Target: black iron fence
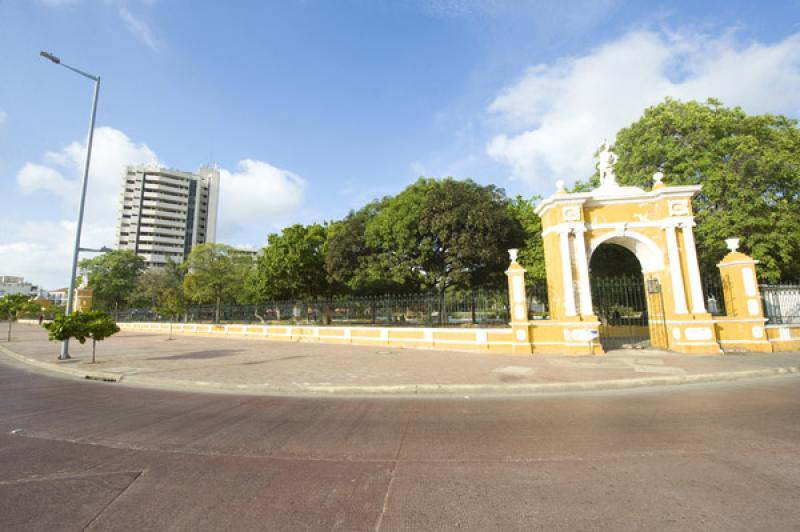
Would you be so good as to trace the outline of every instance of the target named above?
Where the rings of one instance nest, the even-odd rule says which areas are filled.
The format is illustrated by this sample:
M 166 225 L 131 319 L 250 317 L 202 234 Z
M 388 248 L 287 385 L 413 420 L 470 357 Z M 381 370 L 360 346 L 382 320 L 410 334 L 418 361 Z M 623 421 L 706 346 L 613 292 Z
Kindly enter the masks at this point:
M 530 319 L 548 319 L 550 315 L 548 292 L 546 281 L 540 281 L 526 287 L 528 309 Z
M 702 278 L 702 285 L 706 310 L 711 314 L 717 316 L 726 315 L 724 293 L 720 275 L 710 275 Z
M 800 283 L 784 283 L 775 285 L 762 285 L 760 286 L 764 307 L 764 311 L 769 323 L 774 324 L 800 324 Z
M 438 292 L 364 297 L 344 297 L 327 299 L 270 301 L 254 304 L 221 305 L 219 318 L 221 322 L 252 323 L 303 323 L 312 324 L 419 326 L 429 327 L 469 325 L 492 326 L 508 326 L 509 318 L 507 290 L 477 290 L 473 291 L 447 291 L 443 298 Z M 214 322 L 216 317 L 216 305 L 189 305 L 183 315 L 177 317 L 177 321 L 195 322 Z M 149 309 L 128 309 L 113 313 L 119 322 L 141 321 L 169 321 L 171 317 L 161 315 Z

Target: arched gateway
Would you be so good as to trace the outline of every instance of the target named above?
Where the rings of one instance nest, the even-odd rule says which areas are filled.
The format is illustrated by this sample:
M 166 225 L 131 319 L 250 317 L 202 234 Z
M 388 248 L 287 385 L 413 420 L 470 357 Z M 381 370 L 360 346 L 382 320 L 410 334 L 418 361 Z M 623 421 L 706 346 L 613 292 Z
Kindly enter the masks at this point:
M 692 199 L 702 186 L 665 186 L 660 173 L 654 176 L 655 183 L 651 191 L 618 185 L 613 170 L 614 157 L 606 145 L 599 159 L 609 161 L 602 170 L 603 184 L 593 191 L 582 193 L 567 193 L 560 182 L 558 191 L 539 205 L 536 211 L 542 220 L 547 279 L 551 316 L 548 326 L 561 332 L 562 337 L 552 333 L 550 343 L 562 352 L 603 352 L 599 340 L 603 325 L 594 311 L 589 266 L 592 256 L 602 244 L 615 244 L 632 252 L 640 263 L 647 308 L 649 335 L 652 345 L 687 353 L 720 353 L 710 313 L 706 312 L 693 232 L 695 223 L 692 211 Z

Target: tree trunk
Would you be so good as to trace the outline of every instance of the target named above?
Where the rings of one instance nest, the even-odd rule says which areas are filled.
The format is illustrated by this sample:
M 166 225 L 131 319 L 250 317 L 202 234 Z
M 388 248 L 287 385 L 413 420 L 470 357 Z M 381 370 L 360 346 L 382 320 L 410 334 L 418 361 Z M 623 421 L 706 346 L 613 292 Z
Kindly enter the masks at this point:
M 220 321 L 220 312 L 221 298 L 217 297 L 216 301 L 215 316 L 215 323 L 219 323 Z
M 445 322 L 445 288 L 441 285 L 439 292 L 439 325 L 443 325 Z
M 168 340 L 172 340 L 173 325 L 174 319 L 174 315 L 175 314 L 171 315 L 170 322 L 169 335 Z
M 92 342 L 92 359 L 91 363 L 94 364 L 95 362 L 95 355 L 96 345 L 96 341 L 93 337 Z
M 7 342 L 11 342 L 12 326 L 13 321 L 10 315 L 9 317 L 8 329 L 7 338 Z
M 476 313 L 476 308 L 475 293 L 474 289 L 471 289 L 470 293 L 471 311 L 472 322 L 473 324 L 477 324 Z

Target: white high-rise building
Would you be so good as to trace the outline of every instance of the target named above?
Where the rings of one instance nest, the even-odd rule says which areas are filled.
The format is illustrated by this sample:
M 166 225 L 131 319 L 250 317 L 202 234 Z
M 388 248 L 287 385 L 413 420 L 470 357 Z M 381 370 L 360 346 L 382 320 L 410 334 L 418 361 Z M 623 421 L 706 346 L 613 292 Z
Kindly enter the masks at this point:
M 194 173 L 148 165 L 128 167 L 122 180 L 123 184 L 120 200 L 120 216 L 118 220 L 118 249 L 131 249 L 143 258 L 148 266 L 163 266 L 167 261 L 182 262 L 196 244 L 215 242 L 219 189 L 219 169 L 204 166 Z

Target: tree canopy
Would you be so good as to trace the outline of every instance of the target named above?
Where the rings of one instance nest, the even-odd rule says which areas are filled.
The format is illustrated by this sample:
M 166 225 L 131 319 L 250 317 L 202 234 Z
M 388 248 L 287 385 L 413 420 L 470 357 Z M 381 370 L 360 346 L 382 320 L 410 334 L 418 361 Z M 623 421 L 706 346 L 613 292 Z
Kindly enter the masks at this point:
M 383 200 L 380 208 L 366 222 L 364 233 L 364 249 L 369 251 L 373 258 L 365 262 L 382 269 L 398 284 L 418 284 L 422 287 L 444 289 L 451 285 L 472 288 L 482 285 L 500 285 L 502 272 L 508 264 L 507 249 L 521 246 L 524 240 L 523 229 L 508 208 L 509 202 L 503 190 L 492 185 L 482 186 L 470 180 L 461 181 L 450 178 L 440 180 L 421 178 L 395 197 Z
M 741 237 L 742 247 L 761 263 L 758 272 L 763 279 L 773 282 L 782 279 L 800 279 L 800 137 L 797 121 L 780 115 L 749 115 L 740 108 L 726 108 L 717 100 L 683 102 L 668 99 L 654 107 L 648 108 L 637 122 L 619 131 L 614 148 L 619 157 L 616 169 L 620 183 L 649 188 L 653 174 L 660 168 L 665 173 L 664 183 L 670 185 L 700 184 L 704 187 L 693 203 L 697 222 L 696 238 L 701 269 L 706 273 L 715 273 L 717 264 L 726 253 L 724 238 Z
M 196 303 L 213 303 L 216 307 L 215 318 L 219 322 L 220 307 L 222 303 L 235 302 L 244 297 L 247 282 L 253 262 L 251 257 L 237 253 L 235 249 L 224 244 L 204 243 L 194 247 L 184 263 L 187 273 L 183 281 L 183 286 L 186 297 Z
M 81 271 L 88 275 L 89 284 L 93 290 L 93 304 L 95 308 L 111 310 L 119 306 L 124 307 L 130 302 L 134 293 L 138 278 L 145 269 L 145 263 L 142 257 L 138 256 L 131 250 L 113 250 L 89 259 L 85 259 L 79 262 Z
M 281 234 L 269 234 L 268 242 L 257 262 L 253 289 L 258 297 L 266 299 L 298 299 L 318 297 L 326 294 L 329 287 L 325 272 L 324 248 L 327 237 L 327 228 L 319 223 L 306 226 L 296 224 L 284 229 Z
M 137 305 L 147 306 L 162 315 L 173 317 L 184 312 L 186 299 L 183 287 L 185 268 L 180 264 L 170 261 L 160 268 L 153 268 L 145 272 L 138 278 L 136 292 L 134 299 Z

